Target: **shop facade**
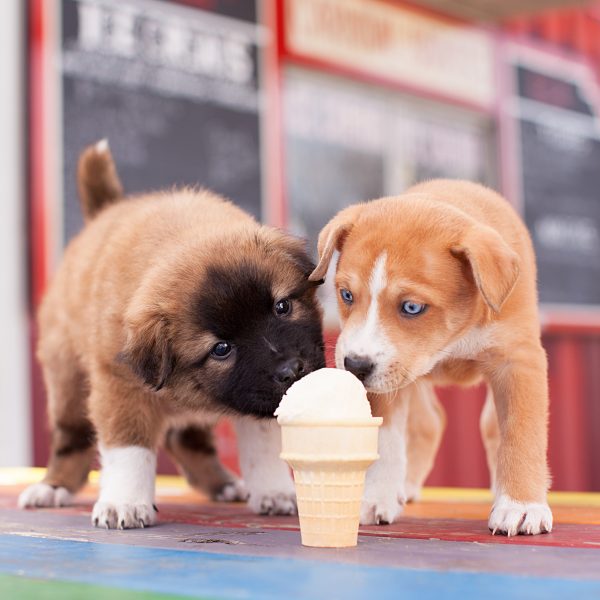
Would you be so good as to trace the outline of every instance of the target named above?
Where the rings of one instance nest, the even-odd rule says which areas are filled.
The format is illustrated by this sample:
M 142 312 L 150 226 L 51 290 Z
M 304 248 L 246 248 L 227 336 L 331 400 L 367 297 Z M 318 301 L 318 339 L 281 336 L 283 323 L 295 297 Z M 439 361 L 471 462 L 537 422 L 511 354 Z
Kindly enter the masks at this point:
M 354 202 L 399 193 L 414 182 L 433 177 L 456 177 L 478 181 L 501 191 L 527 221 L 538 254 L 544 342 L 550 359 L 551 411 L 550 458 L 556 489 L 600 489 L 600 218 L 600 47 L 589 46 L 570 46 L 526 29 L 527 19 L 506 24 L 470 22 L 408 3 L 373 0 L 301 0 L 227 1 L 97 0 L 29 1 L 30 256 L 32 312 L 65 245 L 80 225 L 74 178 L 76 156 L 83 145 L 108 136 L 128 192 L 180 184 L 202 184 L 224 194 L 266 222 L 305 236 L 314 251 L 319 230 L 335 212 Z M 440 391 L 450 422 L 429 484 L 486 486 L 488 480 L 478 424 L 484 393 L 483 388 Z M 33 367 L 34 453 L 36 464 L 44 464 L 47 451 L 43 392 L 39 372 Z M 322 291 L 328 340 L 335 341 L 336 324 L 334 291 L 328 286 Z M 220 426 L 219 446 L 227 462 L 235 463 L 235 445 L 229 425 Z

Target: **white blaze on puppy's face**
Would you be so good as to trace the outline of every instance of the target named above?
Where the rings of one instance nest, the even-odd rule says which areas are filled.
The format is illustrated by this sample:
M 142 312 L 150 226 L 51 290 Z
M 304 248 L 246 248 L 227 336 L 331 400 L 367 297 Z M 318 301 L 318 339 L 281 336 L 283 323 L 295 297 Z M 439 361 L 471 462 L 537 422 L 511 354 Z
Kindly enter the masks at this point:
M 374 366 L 372 373 L 363 381 L 369 391 L 380 391 L 380 387 L 385 385 L 382 379 L 395 357 L 395 349 L 384 328 L 381 317 L 382 293 L 388 284 L 387 269 L 387 252 L 383 251 L 374 262 L 368 282 L 368 305 L 364 302 L 358 304 L 353 318 L 347 320 L 336 347 L 336 364 L 338 368 L 344 368 L 344 362 L 347 357 L 360 357 L 371 361 Z M 356 290 L 357 296 L 362 292 Z M 364 311 L 366 306 L 366 315 Z

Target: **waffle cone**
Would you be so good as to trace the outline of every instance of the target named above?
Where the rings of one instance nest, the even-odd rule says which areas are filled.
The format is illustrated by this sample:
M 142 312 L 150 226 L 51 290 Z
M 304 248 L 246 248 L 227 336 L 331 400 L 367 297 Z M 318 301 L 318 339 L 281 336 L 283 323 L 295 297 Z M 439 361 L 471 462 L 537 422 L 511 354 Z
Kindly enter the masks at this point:
M 296 423 L 282 426 L 282 457 L 293 468 L 298 505 L 302 544 L 306 546 L 327 547 L 349 547 L 357 544 L 360 509 L 364 489 L 365 473 L 370 464 L 378 458 L 377 450 L 378 428 L 382 421 L 379 417 L 363 421 L 320 424 L 316 423 Z

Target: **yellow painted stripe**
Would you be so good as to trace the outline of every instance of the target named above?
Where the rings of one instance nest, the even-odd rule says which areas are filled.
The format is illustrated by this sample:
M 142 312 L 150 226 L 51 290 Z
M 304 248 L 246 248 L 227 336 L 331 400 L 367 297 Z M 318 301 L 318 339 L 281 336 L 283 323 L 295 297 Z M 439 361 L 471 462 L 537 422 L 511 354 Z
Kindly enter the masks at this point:
M 489 490 L 476 488 L 425 487 L 422 492 L 421 499 L 425 501 L 436 502 L 483 502 L 488 503 L 492 501 L 493 497 Z M 548 497 L 550 505 L 561 506 L 577 506 L 600 507 L 600 493 L 592 492 L 582 492 L 554 491 L 549 493 Z
M 36 482 L 43 478 L 45 472 L 45 468 L 38 468 L 31 467 L 27 468 L 4 468 L 0 469 L 0 485 L 6 486 L 13 485 L 22 485 Z
M 4 486 L 17 485 L 24 485 L 40 481 L 45 475 L 46 469 L 38 467 L 15 467 L 17 468 L 8 467 L 6 468 L 0 468 L 0 485 Z M 157 477 L 157 482 L 159 486 L 171 487 L 178 489 L 187 489 L 187 484 L 183 478 L 179 476 L 169 475 L 161 475 Z M 89 478 L 90 483 L 95 484 L 99 483 L 99 471 L 91 471 Z
M 449 502 L 490 503 L 493 498 L 491 493 L 488 489 L 467 488 L 432 487 L 423 488 L 421 499 L 428 502 Z M 600 507 L 600 493 L 592 492 L 575 492 L 555 491 L 549 493 L 549 501 L 552 506 L 577 506 Z M 17 485 L 24 485 L 39 481 L 44 477 L 45 469 L 32 467 L 28 468 L 0 468 L 0 485 L 4 486 Z M 183 477 L 168 475 L 159 475 L 157 479 L 157 489 L 159 493 L 177 495 L 189 490 L 189 488 Z M 94 470 L 90 475 L 91 484 L 97 484 L 99 480 L 99 472 Z

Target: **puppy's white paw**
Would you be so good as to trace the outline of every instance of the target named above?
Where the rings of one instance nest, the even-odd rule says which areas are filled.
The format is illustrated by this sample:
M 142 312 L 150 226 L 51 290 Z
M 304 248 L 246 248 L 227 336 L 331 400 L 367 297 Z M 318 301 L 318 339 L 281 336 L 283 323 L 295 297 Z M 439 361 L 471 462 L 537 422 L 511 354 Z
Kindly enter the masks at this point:
M 361 503 L 360 522 L 361 525 L 383 525 L 395 522 L 401 515 L 406 501 L 404 494 L 400 495 L 392 490 L 388 490 L 377 497 L 370 495 L 366 495 Z
M 55 487 L 43 482 L 28 486 L 20 495 L 18 501 L 19 508 L 48 507 L 58 507 L 67 506 L 72 503 L 72 495 L 65 487 Z
M 533 535 L 550 532 L 553 525 L 553 516 L 548 505 L 544 503 L 524 503 L 516 501 L 506 495 L 501 495 L 495 502 L 490 515 L 488 526 L 493 535 L 502 534 L 509 536 L 520 534 Z
M 143 528 L 156 524 L 156 508 L 151 504 L 115 504 L 108 502 L 99 501 L 95 503 L 92 513 L 92 522 L 94 526 L 109 529 L 120 529 Z
M 414 502 L 419 500 L 421 495 L 422 490 L 422 486 L 413 483 L 407 482 L 406 487 L 406 502 Z
M 274 492 L 274 493 L 251 495 L 248 501 L 248 505 L 253 512 L 263 515 L 293 515 L 297 514 L 297 507 L 296 496 L 294 492 Z
M 214 499 L 220 502 L 242 502 L 248 500 L 249 493 L 242 479 L 236 479 L 227 483 L 215 494 Z
M 361 525 L 380 525 L 394 523 L 401 516 L 406 500 L 406 488 L 402 470 L 398 470 L 396 465 L 391 466 L 375 462 L 367 472 L 365 483 L 365 491 L 361 505 L 360 520 Z

